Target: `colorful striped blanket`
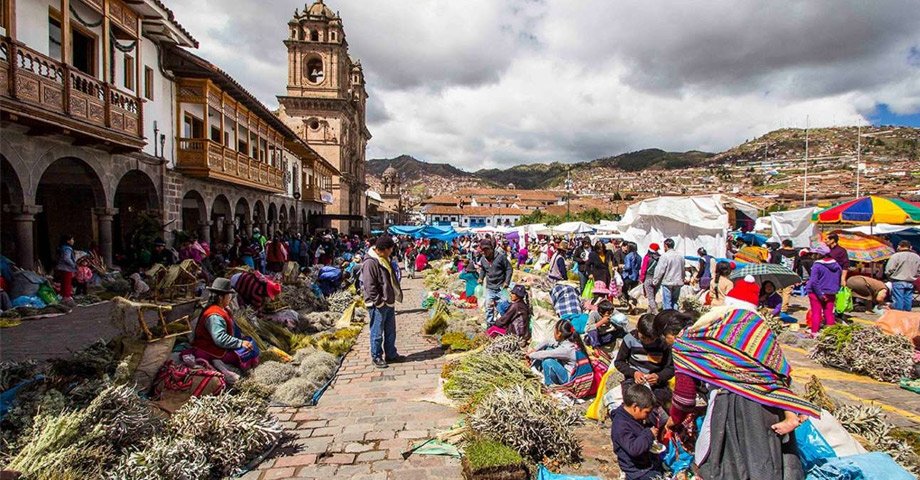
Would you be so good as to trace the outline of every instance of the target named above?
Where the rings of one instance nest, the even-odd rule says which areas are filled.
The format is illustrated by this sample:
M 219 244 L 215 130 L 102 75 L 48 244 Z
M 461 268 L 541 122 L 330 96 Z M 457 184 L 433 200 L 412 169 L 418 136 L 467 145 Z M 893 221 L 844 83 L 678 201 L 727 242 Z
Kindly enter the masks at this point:
M 699 380 L 725 389 L 761 404 L 819 418 L 821 413 L 817 407 L 799 397 L 789 388 L 791 383 L 791 368 L 785 358 L 773 333 L 758 314 L 749 310 L 733 309 L 711 322 L 695 325 L 683 333 L 672 347 L 677 370 Z

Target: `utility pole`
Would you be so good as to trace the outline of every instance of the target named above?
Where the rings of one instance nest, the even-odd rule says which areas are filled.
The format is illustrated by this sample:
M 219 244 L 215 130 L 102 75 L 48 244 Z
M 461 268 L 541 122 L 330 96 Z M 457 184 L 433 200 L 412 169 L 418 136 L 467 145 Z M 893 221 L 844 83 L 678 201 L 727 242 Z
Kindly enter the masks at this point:
M 860 175 L 861 163 L 860 159 L 861 153 L 861 124 L 858 124 L 857 152 L 856 178 L 856 198 L 860 198 Z
M 804 177 L 803 200 L 803 207 L 807 207 L 808 178 L 808 149 L 809 145 L 808 140 L 809 116 L 806 116 L 805 139 L 805 164 Z

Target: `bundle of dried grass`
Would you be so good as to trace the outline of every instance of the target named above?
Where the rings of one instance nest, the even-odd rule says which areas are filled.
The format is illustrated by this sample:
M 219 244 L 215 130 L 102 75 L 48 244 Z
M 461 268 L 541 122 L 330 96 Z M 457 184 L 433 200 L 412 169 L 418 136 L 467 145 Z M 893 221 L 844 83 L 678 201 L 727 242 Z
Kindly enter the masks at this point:
M 297 371 L 296 367 L 291 364 L 287 364 L 274 361 L 267 361 L 262 363 L 250 372 L 249 377 L 250 380 L 268 386 L 276 386 L 281 384 L 292 378 L 296 375 Z
M 494 355 L 480 353 L 468 355 L 461 360 L 459 365 L 450 372 L 450 378 L 444 383 L 444 393 L 448 398 L 460 402 L 462 411 L 472 411 L 482 399 L 496 389 L 518 385 L 524 385 L 530 388 L 540 388 L 541 383 L 530 369 L 526 367 L 522 361 L 509 355 L 501 353 Z
M 811 357 L 826 366 L 831 366 L 856 373 L 864 374 L 881 381 L 890 382 L 897 382 L 902 378 L 913 375 L 913 346 L 909 339 L 900 335 L 888 335 L 875 326 L 854 325 L 835 325 L 822 330 L 814 347 L 810 353 Z
M 204 448 L 196 441 L 192 439 L 175 439 L 163 437 L 154 437 L 147 442 L 144 447 L 121 458 L 106 478 L 113 480 L 180 479 L 185 480 L 206 480 L 212 468 L 207 458 L 204 454 Z
M 582 423 L 582 415 L 574 409 L 561 406 L 557 401 L 543 394 L 540 388 L 515 385 L 505 388 L 497 389 L 485 398 L 469 418 L 470 425 L 475 431 L 495 439 L 513 448 L 519 453 L 535 462 L 541 461 L 546 458 L 563 463 L 573 462 L 579 459 L 581 449 L 573 428 Z

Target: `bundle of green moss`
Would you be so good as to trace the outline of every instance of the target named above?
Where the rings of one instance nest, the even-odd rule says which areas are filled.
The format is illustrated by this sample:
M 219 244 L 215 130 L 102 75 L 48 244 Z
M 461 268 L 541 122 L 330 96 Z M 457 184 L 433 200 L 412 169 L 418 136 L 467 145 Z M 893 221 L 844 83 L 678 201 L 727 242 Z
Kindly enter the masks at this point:
M 444 392 L 447 397 L 460 403 L 460 411 L 469 412 L 474 410 L 480 401 L 496 389 L 517 385 L 524 385 L 531 389 L 540 390 L 542 384 L 534 374 L 520 359 L 504 353 L 493 355 L 480 352 L 471 354 L 461 359 L 458 365 L 450 371 L 450 375 L 444 385 Z
M 913 354 L 914 348 L 910 340 L 903 336 L 886 334 L 877 327 L 853 324 L 829 326 L 820 332 L 817 342 L 810 352 L 810 356 L 821 364 L 869 376 L 880 381 L 897 382 L 902 378 L 911 378 L 914 370 Z
M 322 350 L 331 354 L 336 357 L 341 357 L 350 351 L 361 331 L 361 327 L 349 327 L 332 332 L 327 332 L 315 335 L 293 334 L 291 341 L 291 346 L 294 351 L 306 348 L 314 348 Z
M 426 288 L 430 291 L 444 291 L 448 289 L 451 281 L 451 278 L 439 268 L 433 267 L 425 271 L 425 273 L 423 282 Z
M 476 437 L 464 448 L 463 467 L 463 475 L 466 480 L 526 480 L 530 478 L 526 464 L 520 454 L 515 450 L 501 443 L 491 439 Z
M 462 352 L 472 350 L 481 346 L 489 343 L 489 338 L 483 335 L 478 335 L 471 337 L 463 332 L 450 331 L 442 335 L 440 341 L 441 347 L 449 352 Z

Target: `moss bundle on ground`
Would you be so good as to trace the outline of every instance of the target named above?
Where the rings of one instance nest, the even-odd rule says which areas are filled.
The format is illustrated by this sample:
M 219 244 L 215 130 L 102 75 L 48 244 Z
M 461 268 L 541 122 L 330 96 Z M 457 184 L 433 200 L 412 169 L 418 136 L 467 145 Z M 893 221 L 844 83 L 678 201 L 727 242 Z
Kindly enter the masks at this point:
M 436 335 L 446 332 L 448 325 L 448 316 L 439 312 L 437 312 L 432 316 L 423 324 L 422 330 L 425 335 Z
M 444 391 L 446 396 L 461 403 L 461 411 L 472 411 L 482 399 L 496 389 L 516 385 L 522 385 L 539 390 L 541 386 L 540 382 L 530 369 L 526 367 L 522 361 L 506 354 L 491 355 L 479 353 L 470 355 L 460 360 L 460 364 L 450 372 L 450 378 L 444 383 Z
M 351 350 L 361 329 L 356 327 L 351 327 L 332 332 L 328 332 L 316 335 L 312 335 L 295 334 L 292 338 L 292 349 L 299 351 L 306 348 L 314 348 L 323 350 L 337 357 L 344 355 Z
M 867 375 L 878 380 L 888 382 L 897 382 L 902 378 L 913 376 L 913 359 L 914 349 L 912 343 L 906 337 L 899 335 L 888 335 L 875 326 L 854 325 L 836 325 L 823 329 L 820 333 L 816 344 L 810 353 L 812 358 L 824 365 Z
M 270 347 L 270 348 L 261 352 L 259 357 L 261 362 L 265 362 L 272 361 L 282 363 L 289 363 L 292 361 L 292 357 L 286 353 L 275 347 Z
M 455 352 L 468 351 L 475 348 L 472 340 L 465 334 L 461 332 L 447 332 L 441 337 L 440 341 L 441 347 L 445 349 L 449 352 Z
M 146 443 L 144 447 L 124 457 L 109 473 L 107 478 L 114 480 L 139 480 L 162 479 L 205 480 L 209 478 L 211 467 L 199 443 L 190 439 L 174 439 L 162 437 L 155 437 Z
M 432 268 L 425 271 L 423 283 L 428 291 L 444 291 L 448 289 L 451 281 L 449 276 L 439 268 L 435 268 L 432 264 Z
M 521 455 L 511 447 L 490 439 L 476 438 L 465 447 L 463 461 L 464 479 L 480 479 L 525 480 L 529 479 L 527 468 Z
M 294 377 L 277 387 L 271 397 L 272 401 L 291 407 L 300 407 L 309 404 L 312 396 L 318 388 L 317 383 L 305 378 L 298 377 Z
M 272 361 L 268 361 L 262 363 L 250 372 L 249 377 L 251 380 L 264 385 L 275 386 L 279 385 L 287 381 L 296 375 L 298 369 L 293 365 Z
M 535 462 L 541 461 L 545 458 L 565 463 L 577 461 L 581 450 L 573 428 L 582 422 L 582 415 L 573 408 L 564 407 L 556 400 L 542 393 L 542 389 L 518 384 L 513 386 L 497 389 L 483 399 L 469 418 L 469 425 L 477 432 L 495 439 L 513 448 L 523 456 Z

